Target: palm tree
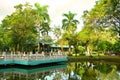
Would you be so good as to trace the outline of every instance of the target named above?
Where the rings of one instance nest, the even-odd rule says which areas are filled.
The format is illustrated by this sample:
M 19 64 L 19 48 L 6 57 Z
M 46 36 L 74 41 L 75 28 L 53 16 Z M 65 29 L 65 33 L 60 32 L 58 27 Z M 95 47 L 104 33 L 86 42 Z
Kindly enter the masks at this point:
M 37 8 L 34 11 L 35 12 L 35 18 L 37 19 L 35 20 L 35 25 L 36 25 L 38 32 L 38 52 L 40 52 L 40 44 L 39 44 L 40 43 L 40 29 L 45 29 L 45 28 L 41 28 L 41 27 L 45 27 L 45 26 L 43 26 L 42 24 L 45 23 L 45 24 L 49 24 L 50 21 L 50 18 L 48 14 L 48 10 L 47 10 L 48 6 L 46 5 L 45 6 L 42 6 L 39 3 L 35 3 L 35 7 Z M 41 26 L 42 25 L 42 26 Z
M 73 33 L 77 28 L 77 23 L 78 25 L 79 21 L 75 19 L 74 18 L 76 14 L 74 14 L 69 11 L 69 13 L 68 14 L 64 14 L 62 15 L 66 17 L 66 18 L 62 20 L 62 26 L 63 30 L 67 31 L 69 33 Z
M 48 33 L 51 29 L 48 22 L 44 22 L 41 24 L 40 31 L 42 34 L 47 33 L 48 36 Z
M 65 32 L 64 36 L 65 34 L 66 38 L 67 42 L 68 40 L 69 50 L 69 54 L 71 50 L 70 49 L 71 45 L 70 41 L 71 43 L 71 38 L 72 36 L 71 35 L 75 34 L 76 28 L 77 30 L 77 23 L 78 25 L 79 21 L 75 19 L 74 18 L 76 14 L 74 14 L 69 11 L 69 13 L 67 14 L 63 14 L 64 17 L 65 15 L 65 19 L 62 20 L 62 28 Z

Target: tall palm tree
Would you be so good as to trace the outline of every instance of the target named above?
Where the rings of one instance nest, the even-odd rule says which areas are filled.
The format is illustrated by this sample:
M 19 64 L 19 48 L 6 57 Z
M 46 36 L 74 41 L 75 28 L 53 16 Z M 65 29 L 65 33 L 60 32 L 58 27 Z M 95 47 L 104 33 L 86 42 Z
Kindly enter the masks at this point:
M 66 37 L 64 38 L 68 41 L 69 49 L 69 54 L 71 51 L 71 41 L 72 37 L 71 39 L 72 36 L 71 35 L 75 34 L 76 28 L 77 30 L 77 23 L 78 25 L 79 21 L 75 19 L 74 18 L 76 14 L 72 13 L 69 11 L 68 14 L 63 14 L 64 17 L 65 15 L 65 19 L 62 20 L 62 28 L 65 32 L 64 36 L 65 34 Z
M 65 19 L 62 20 L 62 26 L 63 30 L 67 31 L 69 33 L 73 33 L 77 28 L 77 23 L 78 25 L 79 21 L 75 19 L 74 18 L 76 14 L 72 13 L 71 14 L 70 10 L 68 14 L 63 14 L 64 17 L 65 15 Z
M 35 3 L 35 7 L 37 8 L 34 11 L 35 12 L 35 18 L 37 19 L 35 20 L 35 25 L 36 25 L 38 32 L 38 52 L 40 52 L 40 44 L 39 44 L 40 43 L 40 29 L 45 29 L 45 28 L 41 28 L 41 27 L 45 27 L 45 26 L 43 26 L 42 24 L 44 23 L 49 24 L 50 21 L 50 18 L 48 14 L 48 10 L 47 10 L 48 6 L 46 5 L 45 6 L 42 6 L 39 3 Z M 41 26 L 42 25 L 42 26 Z

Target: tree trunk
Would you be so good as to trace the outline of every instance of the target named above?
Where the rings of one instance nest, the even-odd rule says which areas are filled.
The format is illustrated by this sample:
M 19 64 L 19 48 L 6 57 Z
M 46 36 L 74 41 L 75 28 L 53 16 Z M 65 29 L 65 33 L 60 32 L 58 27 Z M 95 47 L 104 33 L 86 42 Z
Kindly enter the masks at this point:
M 88 56 L 92 55 L 90 53 L 90 48 L 88 44 L 87 47 L 87 56 Z
M 40 53 L 40 29 L 38 25 L 38 53 Z
M 71 54 L 71 46 L 69 44 L 69 54 Z

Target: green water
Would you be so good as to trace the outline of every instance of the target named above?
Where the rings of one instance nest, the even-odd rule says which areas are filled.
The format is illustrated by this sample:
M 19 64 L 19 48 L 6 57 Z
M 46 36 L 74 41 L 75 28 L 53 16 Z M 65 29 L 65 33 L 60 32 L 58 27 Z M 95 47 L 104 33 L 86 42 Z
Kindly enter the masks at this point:
M 17 65 L 17 66 L 12 65 L 8 66 L 0 66 L 0 80 L 120 80 L 120 63 L 108 62 L 94 62 L 96 61 L 91 62 L 85 61 L 81 61 L 83 62 L 76 62 L 61 64 L 52 64 L 33 66 L 21 66 Z

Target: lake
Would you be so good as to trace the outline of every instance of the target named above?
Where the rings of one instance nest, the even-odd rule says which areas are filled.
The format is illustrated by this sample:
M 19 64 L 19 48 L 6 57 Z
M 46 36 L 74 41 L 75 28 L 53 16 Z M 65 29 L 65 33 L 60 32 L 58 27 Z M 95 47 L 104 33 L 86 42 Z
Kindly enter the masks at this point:
M 8 65 L 0 66 L 0 80 L 120 80 L 120 63 L 111 62 L 99 61 L 90 61 L 92 62 L 86 61 L 81 61 L 79 62 L 73 62 L 57 64 L 58 63 L 54 64 L 48 64 L 33 66 L 28 66 L 12 65 Z

